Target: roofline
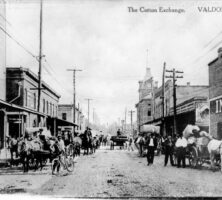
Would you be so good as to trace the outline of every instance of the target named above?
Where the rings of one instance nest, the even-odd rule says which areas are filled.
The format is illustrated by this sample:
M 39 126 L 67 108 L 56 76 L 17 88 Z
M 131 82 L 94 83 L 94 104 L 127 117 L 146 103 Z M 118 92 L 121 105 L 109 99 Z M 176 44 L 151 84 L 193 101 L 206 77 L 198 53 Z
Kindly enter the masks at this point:
M 58 107 L 63 107 L 61 106 L 68 107 L 72 107 L 73 109 L 73 104 L 58 104 Z M 78 110 L 77 106 L 75 109 L 81 112 L 79 108 Z
M 206 96 L 197 96 L 193 97 L 184 101 L 177 105 L 177 107 L 181 106 L 193 101 L 203 100 L 207 101 L 208 99 L 208 97 Z
M 37 75 L 28 68 L 20 67 L 7 67 L 6 70 L 16 70 L 14 71 L 19 70 L 25 72 L 30 76 L 32 76 L 38 83 L 38 79 Z M 60 95 L 54 90 L 46 83 L 44 82 L 46 81 L 42 81 L 42 85 L 47 89 L 50 91 L 59 98 L 62 96 Z
M 218 57 L 216 58 L 209 63 L 208 66 L 212 65 L 214 63 L 218 60 Z

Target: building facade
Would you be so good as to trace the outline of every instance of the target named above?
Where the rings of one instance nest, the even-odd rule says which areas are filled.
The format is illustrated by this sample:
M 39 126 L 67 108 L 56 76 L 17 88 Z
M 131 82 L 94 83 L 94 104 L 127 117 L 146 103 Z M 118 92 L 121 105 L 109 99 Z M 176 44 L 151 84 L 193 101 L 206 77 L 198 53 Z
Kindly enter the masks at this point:
M 63 120 L 66 120 L 70 122 L 73 122 L 74 111 L 73 110 L 73 104 L 59 104 L 58 107 L 58 117 Z M 85 123 L 84 116 L 81 110 L 77 108 L 76 107 L 75 114 L 75 123 L 76 123 L 78 127 L 77 126 L 76 130 L 83 131 L 84 131 L 86 127 L 85 128 Z M 67 128 L 65 129 L 73 130 L 72 127 L 68 126 L 70 127 L 63 127 L 63 129 Z
M 176 100 L 177 108 L 177 132 L 181 134 L 187 124 L 195 124 L 201 127 L 208 132 L 209 122 L 209 107 L 208 103 L 209 91 L 209 86 L 203 85 L 191 85 L 189 82 L 185 85 L 177 85 L 176 90 L 177 102 Z M 165 84 L 164 104 L 163 104 L 162 97 L 163 93 L 162 92 L 162 86 L 155 90 L 154 99 L 154 111 L 153 121 L 150 121 L 149 124 L 157 124 L 161 126 L 161 132 L 163 135 L 168 134 L 173 135 L 173 130 L 174 124 L 173 117 L 174 113 L 173 108 L 173 84 L 171 80 L 168 80 Z M 202 116 L 202 112 L 205 113 L 204 118 Z M 163 119 L 164 123 L 165 127 L 163 127 Z M 163 111 L 163 107 L 164 105 L 164 113 Z
M 153 105 L 154 90 L 156 87 L 157 83 L 154 83 L 150 68 L 146 68 L 146 73 L 144 79 L 141 81 L 139 81 L 139 91 L 138 89 L 139 95 L 139 101 L 136 105 L 137 113 L 137 130 L 140 131 L 140 127 L 144 124 L 148 122 L 153 120 L 153 114 L 154 110 Z
M 218 48 L 218 54 L 217 58 L 212 61 L 208 64 L 209 68 L 209 91 L 210 111 L 210 134 L 219 139 L 222 139 L 222 48 Z
M 44 82 L 42 82 L 42 86 L 40 102 L 40 111 L 37 110 L 38 104 L 38 76 L 28 69 L 20 67 L 21 68 L 7 68 L 6 73 L 6 98 L 7 102 L 12 103 L 25 108 L 35 112 L 25 112 L 27 111 L 19 112 L 11 110 L 7 112 L 8 120 L 8 132 L 10 136 L 19 136 L 24 133 L 24 128 L 35 127 L 47 127 L 54 135 L 56 131 L 56 119 L 58 115 L 58 104 L 60 95 L 58 94 Z

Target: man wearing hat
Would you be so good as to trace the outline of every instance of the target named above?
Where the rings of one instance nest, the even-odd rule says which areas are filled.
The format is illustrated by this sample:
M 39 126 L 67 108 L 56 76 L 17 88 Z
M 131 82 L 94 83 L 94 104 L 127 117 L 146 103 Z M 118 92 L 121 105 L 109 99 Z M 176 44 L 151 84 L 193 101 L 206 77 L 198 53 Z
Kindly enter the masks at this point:
M 153 164 L 154 156 L 154 152 L 157 146 L 157 140 L 154 134 L 155 133 L 150 133 L 152 134 L 148 137 L 147 144 L 147 151 L 148 149 L 147 156 L 147 163 L 148 161 L 147 165 Z
M 182 161 L 183 167 L 184 169 L 186 165 L 185 160 L 186 152 L 187 142 L 186 138 L 184 138 L 182 134 L 180 134 L 178 139 L 177 140 L 175 145 L 177 148 L 177 165 L 178 169 L 181 165 L 181 161 Z
M 65 146 L 64 142 L 62 138 L 62 135 L 60 134 L 58 134 L 58 141 L 61 151 L 65 151 Z

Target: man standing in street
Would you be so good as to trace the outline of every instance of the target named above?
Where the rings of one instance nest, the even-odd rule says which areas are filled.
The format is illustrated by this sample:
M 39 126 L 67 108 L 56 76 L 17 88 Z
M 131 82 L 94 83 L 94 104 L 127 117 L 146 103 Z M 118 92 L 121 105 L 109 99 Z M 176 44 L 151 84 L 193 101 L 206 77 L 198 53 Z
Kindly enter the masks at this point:
M 121 136 L 120 128 L 119 130 L 118 128 L 117 135 L 117 136 Z
M 154 156 L 154 152 L 157 146 L 157 140 L 155 136 L 154 137 L 154 133 L 151 133 L 151 134 L 147 141 L 147 151 L 148 149 L 147 156 L 147 160 L 148 164 L 146 165 L 150 165 L 153 164 Z
M 183 167 L 184 169 L 186 165 L 185 161 L 185 157 L 186 153 L 187 142 L 186 137 L 185 139 L 182 135 L 182 133 L 177 140 L 175 145 L 177 148 L 177 166 L 179 169 L 181 165 L 181 161 L 182 161 Z
M 168 136 L 164 143 L 165 147 L 165 161 L 164 166 L 166 166 L 168 162 L 168 158 L 170 157 L 170 162 L 172 166 L 174 166 L 173 157 L 173 153 L 174 145 L 172 139 L 172 137 L 170 136 Z

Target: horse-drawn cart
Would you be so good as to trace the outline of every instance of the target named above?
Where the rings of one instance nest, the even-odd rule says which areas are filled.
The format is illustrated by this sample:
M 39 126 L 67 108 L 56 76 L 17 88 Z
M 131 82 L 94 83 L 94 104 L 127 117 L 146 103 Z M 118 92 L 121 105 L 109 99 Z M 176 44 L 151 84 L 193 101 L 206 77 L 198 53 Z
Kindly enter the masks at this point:
M 127 137 L 128 136 L 121 135 L 119 136 L 111 136 L 110 140 L 111 142 L 110 147 L 111 151 L 112 149 L 113 151 L 115 146 L 119 146 L 120 148 L 120 149 L 124 147 L 124 143 L 128 140 Z
M 189 166 L 193 168 L 201 167 L 204 163 L 212 164 L 211 161 L 211 156 L 208 147 L 209 142 L 212 141 L 212 136 L 206 132 L 204 131 L 200 131 L 199 127 L 197 126 L 187 125 L 187 126 L 183 132 L 183 138 L 184 136 L 187 140 L 186 155 L 186 160 L 187 158 L 189 162 Z M 214 159 L 214 163 L 217 163 L 217 165 L 220 161 L 220 154 L 215 154 Z M 175 146 L 174 156 L 173 154 L 174 160 L 174 164 L 177 164 L 177 153 L 176 148 Z

